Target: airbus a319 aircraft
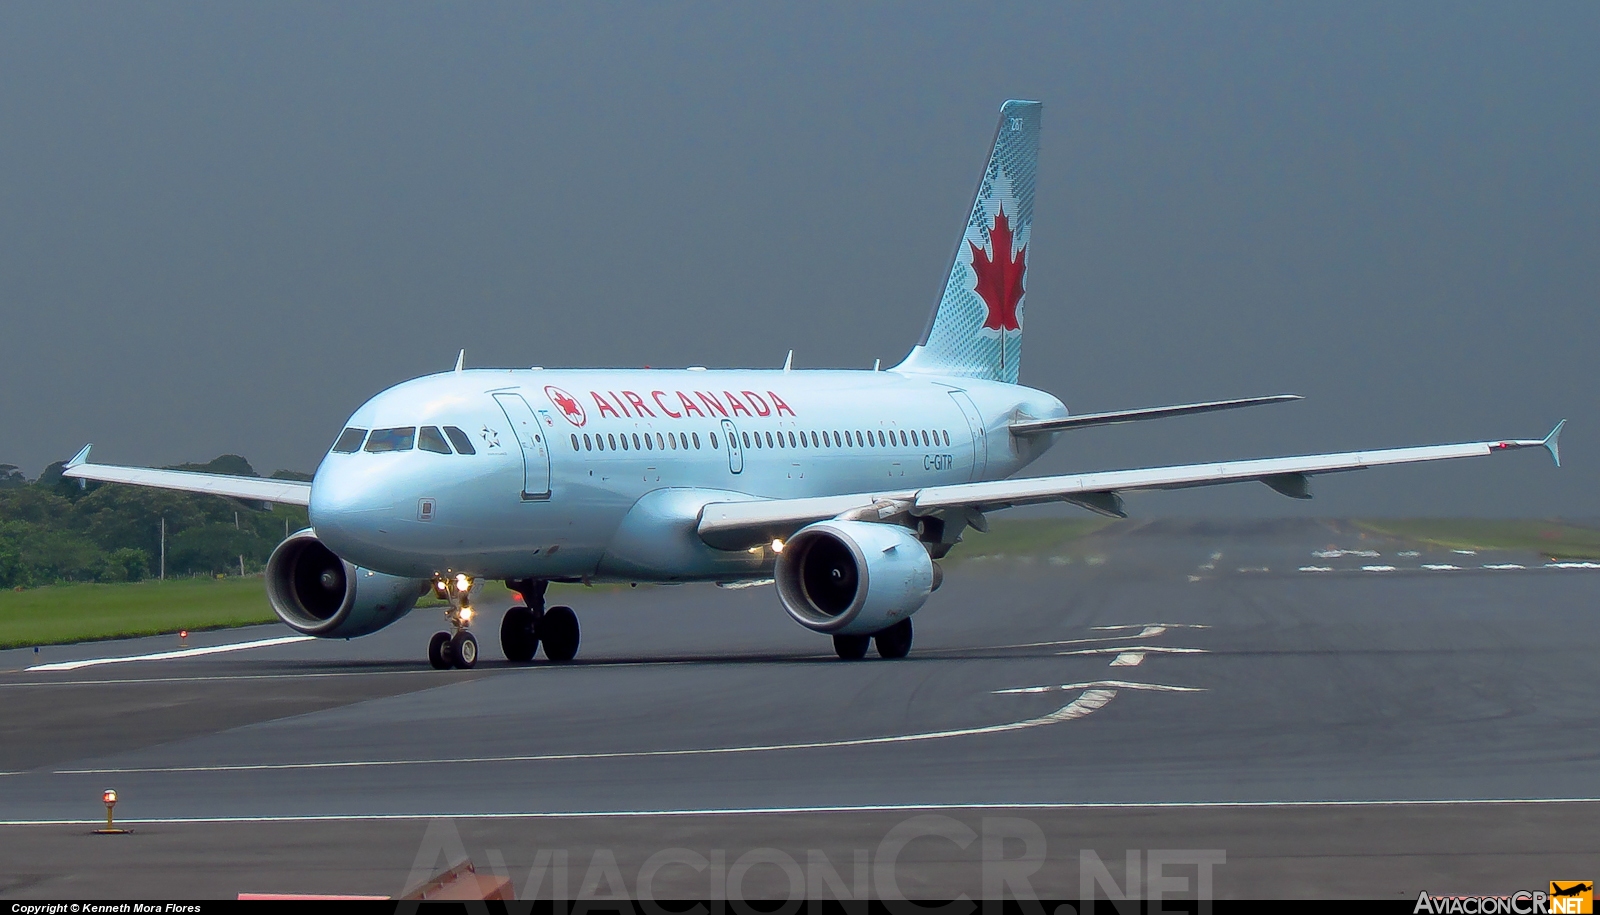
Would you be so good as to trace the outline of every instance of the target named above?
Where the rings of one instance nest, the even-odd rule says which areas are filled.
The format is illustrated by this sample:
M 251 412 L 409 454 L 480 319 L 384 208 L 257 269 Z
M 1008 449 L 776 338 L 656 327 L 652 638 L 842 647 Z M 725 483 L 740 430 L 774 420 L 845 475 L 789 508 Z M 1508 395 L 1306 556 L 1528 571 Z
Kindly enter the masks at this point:
M 1545 437 L 1011 479 L 1070 430 L 1298 399 L 1291 394 L 1074 416 L 1051 394 L 1018 384 L 1041 109 L 1036 101 L 1007 101 L 940 300 L 919 342 L 890 370 L 658 370 L 463 369 L 417 378 L 383 391 L 355 410 L 308 484 L 88 463 L 87 445 L 69 464 L 64 476 L 308 506 L 311 525 L 278 545 L 265 570 L 270 603 L 285 625 L 326 639 L 367 635 L 400 619 L 430 590 L 445 600 L 449 629 L 433 635 L 427 655 L 435 668 L 471 668 L 478 658 L 473 597 L 479 581 L 501 579 L 525 601 L 503 614 L 499 641 L 509 661 L 570 661 L 579 649 L 579 623 L 570 607 L 543 605 L 548 582 L 753 582 L 774 579 L 780 604 L 798 624 L 831 637 L 839 658 L 904 657 L 912 646 L 912 616 L 941 584 L 939 561 L 970 527 L 985 531 L 987 513 L 1017 505 L 1065 501 L 1108 516 L 1124 517 L 1121 492 L 1258 481 L 1292 498 L 1310 498 L 1310 476 L 1377 466 L 1462 458 L 1542 445 L 1559 464 L 1558 426 Z

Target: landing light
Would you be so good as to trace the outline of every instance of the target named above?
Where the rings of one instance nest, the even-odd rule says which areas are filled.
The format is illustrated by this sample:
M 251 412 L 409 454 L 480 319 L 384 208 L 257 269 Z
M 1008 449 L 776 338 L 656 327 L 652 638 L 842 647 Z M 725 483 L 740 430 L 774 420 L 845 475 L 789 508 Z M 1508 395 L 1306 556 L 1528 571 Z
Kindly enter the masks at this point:
M 459 614 L 460 618 L 463 622 L 467 622 L 471 620 L 473 615 L 473 610 L 469 607 L 462 607 Z
M 782 553 L 784 546 L 784 542 L 780 539 L 774 539 L 770 546 L 773 553 Z
M 464 593 L 470 590 L 472 582 L 469 577 L 464 574 L 457 574 L 456 581 L 457 590 Z

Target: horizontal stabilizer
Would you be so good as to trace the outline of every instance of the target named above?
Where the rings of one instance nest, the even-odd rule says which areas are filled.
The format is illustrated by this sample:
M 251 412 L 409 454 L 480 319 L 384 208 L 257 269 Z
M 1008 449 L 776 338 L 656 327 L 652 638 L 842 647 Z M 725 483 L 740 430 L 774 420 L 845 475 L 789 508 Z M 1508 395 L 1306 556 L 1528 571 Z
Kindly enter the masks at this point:
M 64 467 L 62 476 L 67 478 L 109 482 L 283 504 L 308 505 L 312 485 L 304 482 L 110 465 L 88 463 L 88 445 Z
M 1058 419 L 1018 421 L 1009 426 L 1013 435 L 1031 435 L 1051 433 L 1074 429 L 1202 413 L 1260 405 L 1293 401 L 1304 399 L 1299 395 L 1282 394 L 1269 396 L 1137 409 L 1131 410 L 1085 414 Z

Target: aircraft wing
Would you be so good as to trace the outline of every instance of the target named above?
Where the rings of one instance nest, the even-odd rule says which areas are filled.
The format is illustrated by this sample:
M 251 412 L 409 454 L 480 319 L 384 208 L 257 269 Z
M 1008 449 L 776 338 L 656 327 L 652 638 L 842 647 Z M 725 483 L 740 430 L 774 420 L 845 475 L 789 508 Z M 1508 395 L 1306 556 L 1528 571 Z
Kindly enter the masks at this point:
M 1185 488 L 1259 480 L 1280 493 L 1297 498 L 1310 498 L 1309 476 L 1381 466 L 1485 456 L 1503 451 L 1534 447 L 1547 448 L 1559 467 L 1558 439 L 1564 420 L 1541 440 L 1505 440 L 1286 457 L 1015 479 L 929 487 L 917 490 L 798 499 L 706 504 L 697 529 L 706 544 L 725 549 L 741 549 L 789 534 L 805 524 L 854 512 L 858 518 L 887 517 L 902 512 L 923 516 L 960 509 L 980 513 L 1014 506 L 1059 501 L 1071 502 L 1102 514 L 1124 517 L 1120 492 Z
M 87 463 L 90 446 L 86 445 L 64 468 L 63 476 L 67 478 L 119 483 L 283 504 L 309 505 L 311 484 L 303 482 L 180 471 Z
M 1009 427 L 1012 434 L 1021 436 L 1053 433 L 1074 429 L 1188 415 L 1260 405 L 1302 400 L 1301 395 L 1281 394 L 1267 396 L 1098 413 L 1084 414 L 1057 419 L 1041 420 L 1024 420 L 1011 423 Z

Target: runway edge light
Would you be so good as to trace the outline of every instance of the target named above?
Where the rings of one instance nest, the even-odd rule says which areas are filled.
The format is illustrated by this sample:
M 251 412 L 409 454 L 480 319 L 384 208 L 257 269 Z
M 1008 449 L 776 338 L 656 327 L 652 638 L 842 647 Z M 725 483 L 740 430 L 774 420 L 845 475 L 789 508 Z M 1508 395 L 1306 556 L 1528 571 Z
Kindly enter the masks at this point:
M 114 826 L 113 811 L 118 798 L 116 790 L 112 788 L 106 788 L 102 794 L 102 800 L 106 808 L 106 824 L 104 828 L 94 830 L 94 834 L 125 834 L 130 831 Z

